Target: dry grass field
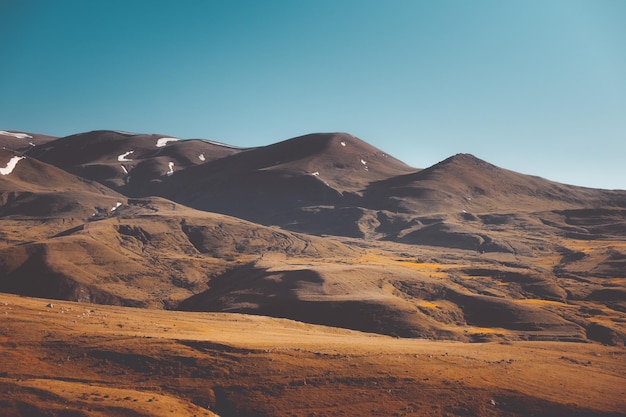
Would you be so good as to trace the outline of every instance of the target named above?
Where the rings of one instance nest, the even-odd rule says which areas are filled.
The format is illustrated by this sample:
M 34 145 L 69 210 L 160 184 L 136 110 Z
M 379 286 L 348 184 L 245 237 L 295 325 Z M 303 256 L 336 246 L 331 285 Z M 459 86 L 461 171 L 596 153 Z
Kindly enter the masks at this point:
M 162 415 L 215 416 L 422 416 L 429 415 L 494 416 L 557 415 L 620 415 L 626 407 L 626 349 L 590 343 L 537 342 L 466 343 L 395 338 L 265 317 L 236 314 L 175 312 L 109 306 L 2 295 L 0 307 L 0 407 L 2 415 L 45 416 L 158 416 Z

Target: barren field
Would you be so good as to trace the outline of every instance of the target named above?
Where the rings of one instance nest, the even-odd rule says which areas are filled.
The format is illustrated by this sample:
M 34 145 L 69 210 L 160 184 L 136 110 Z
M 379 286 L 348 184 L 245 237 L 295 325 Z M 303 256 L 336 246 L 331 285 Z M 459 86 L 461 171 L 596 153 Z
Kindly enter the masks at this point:
M 4 416 L 158 416 L 162 415 L 231 416 L 319 416 L 532 415 L 620 415 L 626 407 L 626 349 L 590 343 L 532 342 L 462 343 L 395 338 L 278 319 L 237 314 L 172 312 L 30 298 L 3 294 L 0 298 L 0 405 Z

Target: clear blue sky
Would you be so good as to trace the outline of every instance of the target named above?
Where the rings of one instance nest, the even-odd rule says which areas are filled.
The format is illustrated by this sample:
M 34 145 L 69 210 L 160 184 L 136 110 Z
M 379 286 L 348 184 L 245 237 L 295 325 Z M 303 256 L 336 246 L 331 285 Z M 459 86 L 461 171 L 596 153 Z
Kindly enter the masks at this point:
M 183 138 L 206 138 L 241 146 L 265 145 L 306 133 L 336 131 L 349 132 L 416 167 L 424 168 L 456 153 L 467 152 L 502 167 L 566 183 L 601 188 L 626 188 L 626 0 L 477 0 L 469 1 L 331 0 L 175 1 L 145 0 L 0 0 L 0 129 L 13 129 L 61 136 L 96 129 L 119 129 L 145 133 L 162 133 Z

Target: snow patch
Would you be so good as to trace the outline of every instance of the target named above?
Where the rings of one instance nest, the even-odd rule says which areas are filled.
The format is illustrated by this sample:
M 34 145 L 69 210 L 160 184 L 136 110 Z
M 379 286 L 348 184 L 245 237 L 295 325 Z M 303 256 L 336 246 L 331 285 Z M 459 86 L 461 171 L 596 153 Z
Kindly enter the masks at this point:
M 315 176 L 319 176 L 320 174 L 317 170 L 315 173 L 314 171 L 311 175 Z
M 9 160 L 5 168 L 0 168 L 0 174 L 3 175 L 7 175 L 11 173 L 13 171 L 17 164 L 20 160 L 26 158 L 23 156 L 14 156 Z
M 109 211 L 113 212 L 116 211 L 122 204 L 121 202 L 117 202 L 115 206 Z
M 368 164 L 367 163 L 365 160 L 361 159 L 360 162 L 364 165 Z
M 132 160 L 132 159 L 125 158 L 134 152 L 132 150 L 118 156 L 118 161 L 123 162 L 131 162 Z
M 9 136 L 10 136 L 21 139 L 31 139 L 34 138 L 30 135 L 23 133 L 15 133 L 2 130 L 0 130 L 0 135 Z
M 342 141 L 340 142 L 343 147 L 346 147 L 346 142 L 344 141 Z
M 197 157 L 202 161 L 204 162 L 206 159 L 204 153 L 201 154 Z
M 36 146 L 33 142 L 29 142 L 29 145 L 35 147 Z
M 156 147 L 164 147 L 169 142 L 176 141 L 180 140 L 178 138 L 168 137 L 164 137 L 157 140 Z
M 128 174 L 128 171 L 126 167 L 122 164 L 121 167 L 125 174 Z
M 170 162 L 168 163 L 169 169 L 166 173 L 167 176 L 169 176 L 173 175 L 174 171 L 174 163 L 172 162 Z

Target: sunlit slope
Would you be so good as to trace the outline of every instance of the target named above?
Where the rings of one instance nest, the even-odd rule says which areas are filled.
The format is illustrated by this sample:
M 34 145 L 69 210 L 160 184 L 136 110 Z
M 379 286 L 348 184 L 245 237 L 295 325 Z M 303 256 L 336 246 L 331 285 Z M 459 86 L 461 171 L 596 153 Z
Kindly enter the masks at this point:
M 174 200 L 152 196 L 130 197 L 51 165 L 12 151 L 1 151 L 1 204 L 0 289 L 18 294 L 153 308 L 238 312 L 273 316 L 390 335 L 475 341 L 494 340 L 563 340 L 624 344 L 625 336 L 624 274 L 626 217 L 622 192 L 572 187 L 501 169 L 469 155 L 457 155 L 424 170 L 416 170 L 348 134 L 313 134 L 246 151 L 214 142 L 201 142 L 226 154 L 196 156 L 195 143 L 159 135 L 141 135 L 101 130 L 51 141 L 51 149 L 32 148 L 69 167 L 97 164 L 128 168 L 124 159 L 152 160 L 153 155 L 187 155 L 189 165 L 150 183 L 142 192 L 160 190 Z M 216 213 L 182 206 L 181 200 Z
M 526 342 L 471 344 L 393 338 L 264 317 L 229 314 L 188 313 L 127 308 L 0 295 L 0 350 L 0 414 L 16 416 L 51 415 L 95 416 L 182 415 L 211 416 L 364 416 L 436 416 L 451 415 L 520 416 L 547 414 L 553 416 L 621 416 L 626 405 L 624 349 L 584 343 Z

